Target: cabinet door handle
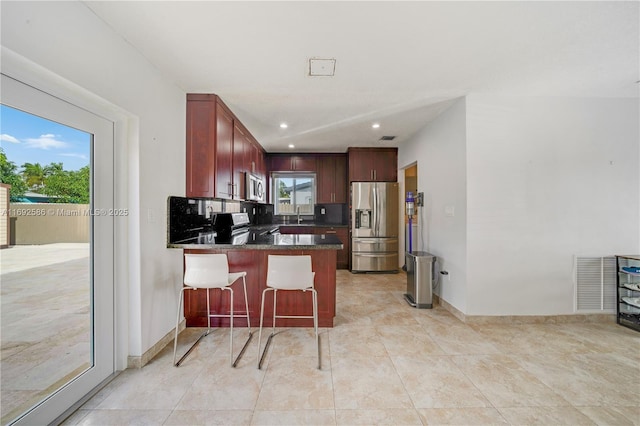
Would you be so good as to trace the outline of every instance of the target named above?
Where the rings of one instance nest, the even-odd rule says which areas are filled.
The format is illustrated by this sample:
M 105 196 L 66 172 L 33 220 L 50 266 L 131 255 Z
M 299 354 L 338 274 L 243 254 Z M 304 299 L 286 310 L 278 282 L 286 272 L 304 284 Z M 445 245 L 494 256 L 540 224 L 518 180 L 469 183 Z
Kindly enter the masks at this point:
M 377 170 L 375 169 L 373 170 L 374 180 L 377 180 Z
M 329 234 L 335 234 L 338 232 L 336 231 L 327 231 L 324 233 Z

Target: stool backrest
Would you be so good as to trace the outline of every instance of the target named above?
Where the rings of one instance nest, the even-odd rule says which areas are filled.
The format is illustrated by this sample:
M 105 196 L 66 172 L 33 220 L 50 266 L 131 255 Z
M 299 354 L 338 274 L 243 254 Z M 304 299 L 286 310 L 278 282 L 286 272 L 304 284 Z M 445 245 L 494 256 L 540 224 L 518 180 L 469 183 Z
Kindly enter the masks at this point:
M 226 254 L 185 254 L 185 267 L 184 284 L 192 287 L 207 288 L 223 287 L 228 285 L 228 279 L 229 271 L 228 262 Z
M 314 275 L 312 268 L 311 256 L 307 255 L 299 255 L 295 256 L 283 255 L 268 255 L 268 261 L 267 286 L 279 289 L 305 289 L 313 287 L 314 279 Z

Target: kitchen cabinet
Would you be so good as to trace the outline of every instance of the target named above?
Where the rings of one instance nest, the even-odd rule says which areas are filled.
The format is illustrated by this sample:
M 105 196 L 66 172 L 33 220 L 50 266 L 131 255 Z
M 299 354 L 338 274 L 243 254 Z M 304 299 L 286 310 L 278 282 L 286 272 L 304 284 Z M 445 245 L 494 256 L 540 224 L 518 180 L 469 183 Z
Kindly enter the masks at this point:
M 320 155 L 317 159 L 317 203 L 347 203 L 347 189 L 348 185 L 347 178 L 347 157 L 343 154 L 330 154 L 328 155 Z
M 267 172 L 266 159 L 266 154 L 260 146 L 259 148 L 258 154 L 256 162 L 256 168 L 258 175 L 262 177 L 265 182 L 266 182 L 268 176 Z
M 266 178 L 265 155 L 264 150 L 226 105 L 215 94 L 187 94 L 186 169 L 186 197 L 196 197 L 245 200 L 245 173 L 253 171 L 264 179 Z
M 251 149 L 251 161 L 249 167 L 250 172 L 257 176 L 262 180 L 265 190 L 265 195 L 264 199 L 266 203 L 269 198 L 269 190 L 268 177 L 265 159 L 266 155 L 264 151 L 260 145 L 254 140 L 252 140 Z
M 393 182 L 397 181 L 397 148 L 348 148 L 349 177 L 349 182 L 358 181 L 369 182 L 367 181 L 382 182 Z
M 265 155 L 261 147 L 255 141 L 251 140 L 250 147 L 250 160 L 248 170 L 253 174 L 259 177 L 264 180 L 266 179 Z
M 621 255 L 616 256 L 617 276 L 617 323 L 640 332 L 640 255 Z
M 315 234 L 315 228 L 311 226 L 306 225 L 302 226 L 290 225 L 279 226 L 278 232 L 282 234 Z
M 292 172 L 315 172 L 317 167 L 316 164 L 316 155 L 300 155 L 278 154 L 273 154 L 268 156 L 269 160 L 269 172 L 291 171 Z
M 336 307 L 336 251 L 317 249 L 248 249 L 244 247 L 237 249 L 219 249 L 214 245 L 207 249 L 184 249 L 185 254 L 223 253 L 227 255 L 230 272 L 246 271 L 246 282 L 249 313 L 252 324 L 257 325 L 260 312 L 261 295 L 266 286 L 268 255 L 307 255 L 311 257 L 312 268 L 315 273 L 314 286 L 317 292 L 318 323 L 319 327 L 333 327 Z M 207 327 L 207 292 L 203 290 L 197 291 L 186 291 L 184 295 L 184 313 L 187 327 Z M 298 315 L 302 312 L 310 312 L 312 298 L 307 292 L 278 292 L 277 303 L 277 311 L 279 315 Z M 230 307 L 230 298 L 226 291 L 212 290 L 210 294 L 209 304 L 214 312 L 228 313 Z M 276 324 L 280 327 L 313 327 L 313 321 L 309 319 L 281 318 Z M 273 303 L 265 303 L 264 326 L 272 326 Z M 211 318 L 211 327 L 229 327 L 229 318 Z M 237 292 L 234 301 L 234 312 L 244 312 L 246 308 L 242 297 L 238 297 Z M 235 327 L 245 328 L 242 319 L 235 322 Z
M 349 269 L 349 244 L 350 240 L 349 235 L 349 228 L 345 226 L 337 226 L 333 227 L 325 226 L 314 226 L 304 225 L 300 226 L 292 225 L 283 225 L 279 227 L 279 232 L 282 234 L 312 234 L 321 235 L 334 234 L 339 238 L 343 245 L 343 249 L 337 251 L 336 266 L 337 269 Z
M 251 146 L 251 142 L 248 137 L 248 132 L 237 122 L 234 123 L 233 144 L 233 161 L 232 165 L 233 171 L 233 177 L 232 186 L 233 190 L 232 195 L 234 199 L 246 200 L 245 187 L 245 175 L 250 169 Z
M 232 199 L 235 191 L 234 186 L 232 162 L 233 160 L 233 134 L 234 128 L 233 117 L 230 111 L 223 106 L 219 101 L 216 106 L 216 135 L 215 166 L 216 198 L 228 199 Z
M 349 269 L 349 245 L 350 241 L 349 234 L 349 227 L 315 227 L 315 234 L 323 235 L 330 234 L 335 234 L 339 238 L 343 245 L 343 249 L 338 251 L 337 250 L 336 269 Z
M 204 197 L 211 198 L 215 197 L 215 159 L 216 127 L 216 108 L 215 95 L 212 100 L 208 95 L 201 95 L 195 96 L 187 95 L 186 122 L 186 197 Z

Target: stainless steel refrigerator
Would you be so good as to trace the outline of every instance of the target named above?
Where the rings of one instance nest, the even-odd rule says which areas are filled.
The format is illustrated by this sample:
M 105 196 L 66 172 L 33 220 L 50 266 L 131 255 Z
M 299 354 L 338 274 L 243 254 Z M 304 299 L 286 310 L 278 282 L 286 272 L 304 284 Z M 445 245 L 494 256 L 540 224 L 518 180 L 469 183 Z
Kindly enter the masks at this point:
M 381 271 L 398 272 L 398 228 L 399 212 L 398 183 L 376 182 L 353 182 L 351 187 L 352 203 L 351 211 L 352 249 L 351 271 L 356 272 L 376 272 Z

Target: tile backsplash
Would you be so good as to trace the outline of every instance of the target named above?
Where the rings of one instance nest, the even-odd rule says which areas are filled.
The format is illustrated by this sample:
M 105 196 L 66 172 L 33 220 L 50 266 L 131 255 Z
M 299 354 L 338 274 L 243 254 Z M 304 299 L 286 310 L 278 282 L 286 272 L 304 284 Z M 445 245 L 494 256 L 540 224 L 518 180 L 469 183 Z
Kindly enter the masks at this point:
M 348 224 L 348 209 L 347 204 L 317 204 L 314 209 L 314 221 L 319 224 L 329 224 L 344 225 Z

